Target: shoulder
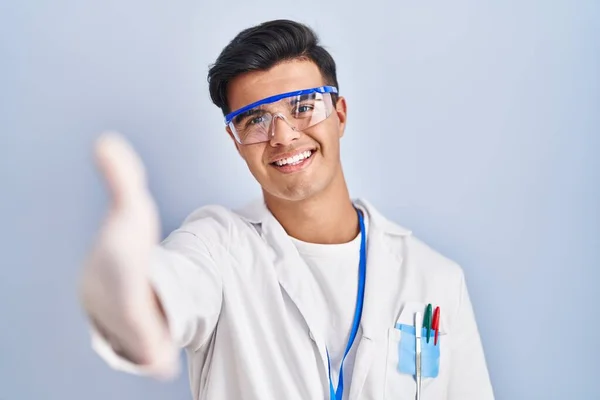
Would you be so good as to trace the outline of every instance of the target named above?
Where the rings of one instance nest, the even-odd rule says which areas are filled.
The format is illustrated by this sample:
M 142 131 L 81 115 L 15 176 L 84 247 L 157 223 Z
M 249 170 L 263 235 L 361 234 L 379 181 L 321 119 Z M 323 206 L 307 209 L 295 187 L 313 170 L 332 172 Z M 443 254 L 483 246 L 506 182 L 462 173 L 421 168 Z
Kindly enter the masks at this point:
M 405 255 L 408 261 L 405 265 L 406 271 L 411 277 L 416 278 L 415 282 L 420 282 L 434 293 L 443 293 L 444 303 L 455 308 L 465 284 L 465 277 L 463 268 L 459 263 L 442 253 L 414 235 L 411 235 L 406 242 Z
M 252 220 L 247 213 L 257 207 L 257 202 L 252 202 L 240 210 L 231 209 L 221 205 L 213 204 L 205 205 L 197 208 L 188 214 L 179 227 L 170 234 L 171 237 L 181 233 L 187 233 L 197 237 L 207 244 L 227 244 L 231 243 L 232 237 L 236 237 L 242 234 L 250 233 L 253 228 Z
M 183 221 L 180 228 L 193 229 L 204 228 L 208 226 L 212 226 L 218 229 L 229 228 L 236 216 L 233 211 L 221 205 L 212 204 L 210 205 L 205 205 L 197 208 L 187 215 Z
M 455 261 L 431 246 L 420 238 L 413 234 L 410 237 L 407 242 L 407 249 L 414 261 L 418 262 L 421 268 L 427 269 L 434 273 L 442 273 L 456 275 L 462 275 L 462 267 Z
M 410 260 L 411 267 L 415 269 L 418 274 L 423 275 L 434 276 L 440 279 L 462 280 L 463 271 L 462 267 L 455 261 L 439 251 L 423 240 L 409 227 L 402 225 L 379 212 L 374 206 L 365 200 L 361 199 L 358 203 L 367 210 L 374 229 L 380 231 L 386 237 L 393 249 L 402 252 L 404 257 Z

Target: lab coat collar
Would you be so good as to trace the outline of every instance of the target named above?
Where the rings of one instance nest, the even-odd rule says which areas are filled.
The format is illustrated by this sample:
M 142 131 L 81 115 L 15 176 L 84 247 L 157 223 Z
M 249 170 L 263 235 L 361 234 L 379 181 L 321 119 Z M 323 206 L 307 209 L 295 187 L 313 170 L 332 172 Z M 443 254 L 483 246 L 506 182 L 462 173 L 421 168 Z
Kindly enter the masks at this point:
M 411 235 L 411 231 L 388 220 L 369 202 L 363 198 L 353 199 L 353 203 L 368 214 L 368 217 L 370 229 L 377 230 L 381 230 L 386 233 L 394 235 L 404 236 Z M 268 219 L 273 217 L 262 198 L 252 201 L 236 212 L 247 221 L 254 224 L 262 224 Z

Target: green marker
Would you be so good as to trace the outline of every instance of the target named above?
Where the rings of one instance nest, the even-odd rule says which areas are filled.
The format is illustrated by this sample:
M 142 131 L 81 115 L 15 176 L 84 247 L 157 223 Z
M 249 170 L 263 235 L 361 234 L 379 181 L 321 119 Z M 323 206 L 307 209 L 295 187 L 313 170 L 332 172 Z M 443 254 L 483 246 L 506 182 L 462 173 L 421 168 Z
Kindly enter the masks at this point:
M 424 315 L 423 326 L 427 328 L 427 335 L 426 340 L 428 344 L 429 342 L 432 324 L 432 304 L 428 304 Z

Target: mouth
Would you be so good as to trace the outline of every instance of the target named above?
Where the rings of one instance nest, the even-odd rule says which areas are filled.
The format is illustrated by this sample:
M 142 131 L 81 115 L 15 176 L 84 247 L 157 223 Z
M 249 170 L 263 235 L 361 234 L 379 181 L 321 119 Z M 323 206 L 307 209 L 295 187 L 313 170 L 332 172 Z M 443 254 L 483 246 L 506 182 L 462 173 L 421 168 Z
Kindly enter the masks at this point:
M 271 166 L 275 168 L 279 171 L 285 173 L 289 173 L 298 171 L 307 167 L 311 163 L 317 150 L 313 149 L 299 152 L 289 156 L 280 158 L 270 163 Z

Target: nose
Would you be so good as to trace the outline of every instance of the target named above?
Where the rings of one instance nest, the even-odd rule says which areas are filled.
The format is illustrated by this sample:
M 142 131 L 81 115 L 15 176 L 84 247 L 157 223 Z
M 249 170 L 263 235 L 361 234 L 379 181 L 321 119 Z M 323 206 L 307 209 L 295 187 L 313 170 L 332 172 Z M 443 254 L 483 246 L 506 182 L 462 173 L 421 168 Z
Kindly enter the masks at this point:
M 300 137 L 300 132 L 295 129 L 287 122 L 283 116 L 279 115 L 275 115 L 272 124 L 271 138 L 269 142 L 273 147 L 282 146 L 287 146 Z

